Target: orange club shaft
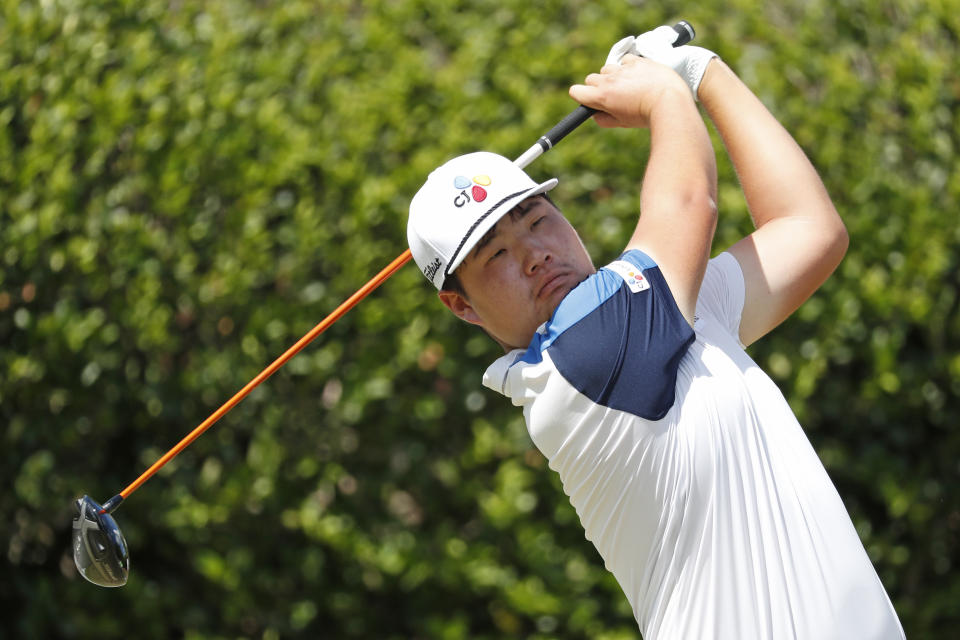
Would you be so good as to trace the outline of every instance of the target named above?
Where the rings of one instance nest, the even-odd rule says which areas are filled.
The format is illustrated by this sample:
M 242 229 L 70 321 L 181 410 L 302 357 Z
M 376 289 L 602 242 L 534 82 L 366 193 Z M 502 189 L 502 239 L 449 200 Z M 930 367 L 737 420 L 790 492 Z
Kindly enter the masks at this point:
M 124 499 L 135 491 L 171 460 L 175 457 L 247 396 L 251 392 L 363 299 L 411 259 L 411 251 L 407 249 L 352 295 L 286 351 L 248 383 L 145 471 L 119 494 L 120 500 Z

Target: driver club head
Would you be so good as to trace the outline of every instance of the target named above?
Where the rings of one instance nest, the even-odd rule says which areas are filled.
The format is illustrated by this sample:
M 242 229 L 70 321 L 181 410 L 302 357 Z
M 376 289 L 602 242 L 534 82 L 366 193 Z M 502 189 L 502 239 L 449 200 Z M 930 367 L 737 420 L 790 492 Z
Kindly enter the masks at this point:
M 73 520 L 73 555 L 76 566 L 80 574 L 89 581 L 102 587 L 120 587 L 126 583 L 129 571 L 129 557 L 127 544 L 114 518 L 107 513 L 101 513 L 103 507 L 87 495 L 75 501 L 76 513 Z

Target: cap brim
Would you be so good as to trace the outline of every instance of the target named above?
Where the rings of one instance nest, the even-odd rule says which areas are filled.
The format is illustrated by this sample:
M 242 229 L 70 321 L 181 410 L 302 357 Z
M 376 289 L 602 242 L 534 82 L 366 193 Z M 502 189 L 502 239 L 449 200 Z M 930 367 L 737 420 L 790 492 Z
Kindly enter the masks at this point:
M 484 235 L 505 215 L 521 202 L 526 199 L 553 189 L 559 183 L 555 177 L 536 186 L 497 203 L 494 208 L 486 212 L 482 218 L 480 223 L 476 225 L 458 249 L 446 268 L 445 277 L 454 272 L 469 254 Z

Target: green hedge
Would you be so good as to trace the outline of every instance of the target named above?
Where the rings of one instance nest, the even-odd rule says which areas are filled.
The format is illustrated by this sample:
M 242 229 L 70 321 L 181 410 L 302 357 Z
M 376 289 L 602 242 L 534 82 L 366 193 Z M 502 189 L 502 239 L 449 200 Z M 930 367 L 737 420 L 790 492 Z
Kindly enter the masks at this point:
M 8 562 L 0 593 L 7 612 L 0 636 L 22 638 L 638 638 L 632 615 L 509 402 L 480 388 L 480 373 L 498 354 L 494 344 L 444 311 L 418 270 L 407 266 L 176 459 L 116 513 L 132 550 L 132 579 L 122 590 L 100 590 L 77 577 L 70 554 L 72 500 L 85 492 L 101 501 L 111 497 L 404 248 L 407 203 L 430 169 L 457 153 L 482 148 L 515 157 L 573 106 L 565 89 L 599 66 L 611 44 L 624 35 L 685 17 L 698 28 L 698 42 L 721 53 L 793 133 L 820 170 L 851 232 L 851 250 L 834 278 L 785 325 L 750 350 L 782 387 L 826 464 L 911 638 L 946 638 L 960 622 L 957 537 L 960 529 L 960 339 L 956 148 L 958 143 L 960 1 L 828 1 L 657 3 L 598 1 L 188 1 L 3 0 L 0 29 L 0 412 L 4 430 L 0 541 Z M 528 169 L 535 177 L 560 176 L 555 198 L 578 228 L 598 262 L 616 255 L 633 227 L 647 140 L 644 132 L 602 131 L 588 124 Z M 717 252 L 751 229 L 733 170 L 722 157 Z

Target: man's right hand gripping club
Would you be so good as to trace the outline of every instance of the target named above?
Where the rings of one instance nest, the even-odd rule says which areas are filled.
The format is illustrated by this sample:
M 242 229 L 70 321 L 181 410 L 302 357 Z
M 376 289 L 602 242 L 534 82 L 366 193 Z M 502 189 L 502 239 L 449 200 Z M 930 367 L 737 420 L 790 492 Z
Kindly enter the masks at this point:
M 673 46 L 679 35 L 675 27 L 663 26 L 636 36 L 629 36 L 616 43 L 611 49 L 605 64 L 618 64 L 625 54 L 637 55 L 670 67 L 685 81 L 695 99 L 698 99 L 698 89 L 710 61 L 717 56 L 714 52 L 701 47 L 686 45 L 678 47 Z
M 616 64 L 606 64 L 600 72 L 588 75 L 583 84 L 570 87 L 570 96 L 581 104 L 597 109 L 594 119 L 600 127 L 650 128 L 650 154 L 640 193 L 640 217 L 635 231 L 626 248 L 642 250 L 659 264 L 679 308 L 688 321 L 692 324 L 696 301 L 708 257 L 716 222 L 716 167 L 714 154 L 707 130 L 694 101 L 691 89 L 680 75 L 670 67 L 649 59 L 627 54 Z
M 626 54 L 616 64 L 605 64 L 599 73 L 591 73 L 585 79 L 583 84 L 573 85 L 569 92 L 570 96 L 582 104 L 599 110 L 594 119 L 603 127 L 649 128 L 651 124 L 651 115 L 661 102 L 675 106 L 683 105 L 682 111 L 686 111 L 691 120 L 701 120 L 681 78 L 669 68 L 657 62 L 631 54 Z

